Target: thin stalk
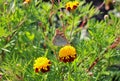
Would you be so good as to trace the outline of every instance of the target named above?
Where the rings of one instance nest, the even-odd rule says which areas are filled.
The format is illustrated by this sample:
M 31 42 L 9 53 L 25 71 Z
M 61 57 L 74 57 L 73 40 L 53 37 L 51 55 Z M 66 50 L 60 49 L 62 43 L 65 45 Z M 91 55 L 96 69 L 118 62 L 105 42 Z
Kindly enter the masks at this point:
M 74 14 L 72 18 L 73 20 L 72 26 L 70 34 L 70 38 L 72 38 L 72 36 L 74 29 Z

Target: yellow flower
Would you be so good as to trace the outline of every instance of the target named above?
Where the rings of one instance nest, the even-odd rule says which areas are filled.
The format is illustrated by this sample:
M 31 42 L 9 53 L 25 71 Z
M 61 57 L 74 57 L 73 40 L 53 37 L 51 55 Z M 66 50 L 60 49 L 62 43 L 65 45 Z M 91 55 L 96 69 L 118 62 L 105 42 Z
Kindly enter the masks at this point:
M 60 49 L 59 53 L 59 57 L 60 61 L 62 61 L 66 63 L 66 62 L 70 62 L 74 61 L 74 60 L 76 57 L 76 49 L 73 47 L 69 45 L 65 46 L 64 47 Z
M 24 0 L 24 4 L 30 3 L 30 0 Z
M 72 1 L 74 2 L 69 1 L 71 2 L 66 3 L 66 9 L 69 11 L 75 10 L 79 4 L 77 1 Z
M 75 1 L 73 2 L 75 6 L 76 4 L 78 7 L 79 3 L 80 2 Z
M 33 67 L 35 71 L 35 72 L 39 72 L 40 71 L 44 73 L 49 71 L 50 70 L 50 66 L 51 64 L 50 60 L 49 60 L 45 57 L 40 57 L 36 59 L 34 65 L 34 67 Z
M 73 4 L 73 9 L 76 9 L 79 4 L 77 1 L 74 1 Z
M 67 4 L 66 2 L 66 8 L 69 12 L 70 11 L 72 6 L 72 2 L 68 2 Z

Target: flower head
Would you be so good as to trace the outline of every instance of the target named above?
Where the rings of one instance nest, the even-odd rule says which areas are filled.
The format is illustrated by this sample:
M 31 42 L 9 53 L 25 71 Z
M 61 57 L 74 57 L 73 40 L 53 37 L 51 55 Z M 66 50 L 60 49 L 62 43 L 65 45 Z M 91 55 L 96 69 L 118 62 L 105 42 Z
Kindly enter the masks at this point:
M 49 60 L 45 57 L 40 57 L 36 59 L 34 65 L 34 67 L 33 67 L 35 71 L 35 72 L 39 72 L 40 71 L 44 73 L 49 71 L 50 70 L 50 66 L 51 64 L 50 60 Z
M 24 4 L 30 3 L 30 0 L 24 0 Z
M 69 11 L 75 10 L 79 4 L 77 1 L 72 1 L 74 2 L 69 1 L 71 2 L 66 3 L 66 9 Z
M 60 49 L 59 54 L 59 56 L 60 60 L 66 63 L 66 62 L 70 62 L 74 61 L 74 60 L 76 57 L 76 52 L 75 48 L 69 45 L 65 46 L 64 47 Z

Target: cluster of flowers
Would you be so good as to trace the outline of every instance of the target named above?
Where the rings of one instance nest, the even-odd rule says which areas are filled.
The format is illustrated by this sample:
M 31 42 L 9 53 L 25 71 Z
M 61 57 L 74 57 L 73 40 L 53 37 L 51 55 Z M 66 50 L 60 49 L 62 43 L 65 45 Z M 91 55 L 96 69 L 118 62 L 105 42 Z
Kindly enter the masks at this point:
M 67 63 L 65 62 L 70 62 L 74 61 L 74 60 L 76 57 L 76 51 L 74 47 L 70 45 L 65 45 L 67 46 L 62 47 L 59 52 L 59 57 L 60 61 L 64 62 Z M 34 69 L 36 73 L 40 72 L 40 71 L 44 73 L 49 71 L 50 70 L 50 66 L 51 64 L 50 60 L 45 57 L 40 57 L 36 59 L 34 65 Z
M 67 45 L 63 47 L 59 50 L 59 60 L 62 62 L 66 62 L 64 63 L 69 62 L 75 61 L 74 60 L 76 57 L 76 50 L 73 46 L 69 45 Z M 40 72 L 40 71 L 44 73 L 49 71 L 50 70 L 51 62 L 48 58 L 44 57 L 40 57 L 36 59 L 34 63 L 33 67 L 36 73 Z M 68 11 L 72 11 L 76 9 L 78 7 L 79 3 L 76 1 L 71 2 L 71 1 L 67 3 L 66 4 L 66 8 Z
M 67 5 L 65 6 L 68 11 L 72 11 L 76 9 L 78 7 L 79 3 L 80 2 L 75 1 L 71 1 L 65 4 Z M 30 0 L 24 0 L 24 4 L 26 4 L 30 3 Z

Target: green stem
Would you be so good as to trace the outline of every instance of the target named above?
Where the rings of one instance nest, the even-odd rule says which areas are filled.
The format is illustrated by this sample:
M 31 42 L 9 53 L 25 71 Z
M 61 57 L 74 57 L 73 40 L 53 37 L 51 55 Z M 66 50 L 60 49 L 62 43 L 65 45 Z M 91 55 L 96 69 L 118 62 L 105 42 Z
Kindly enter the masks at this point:
M 72 17 L 73 21 L 71 30 L 70 35 L 70 42 L 72 40 L 72 38 L 71 40 L 74 28 L 74 14 Z

